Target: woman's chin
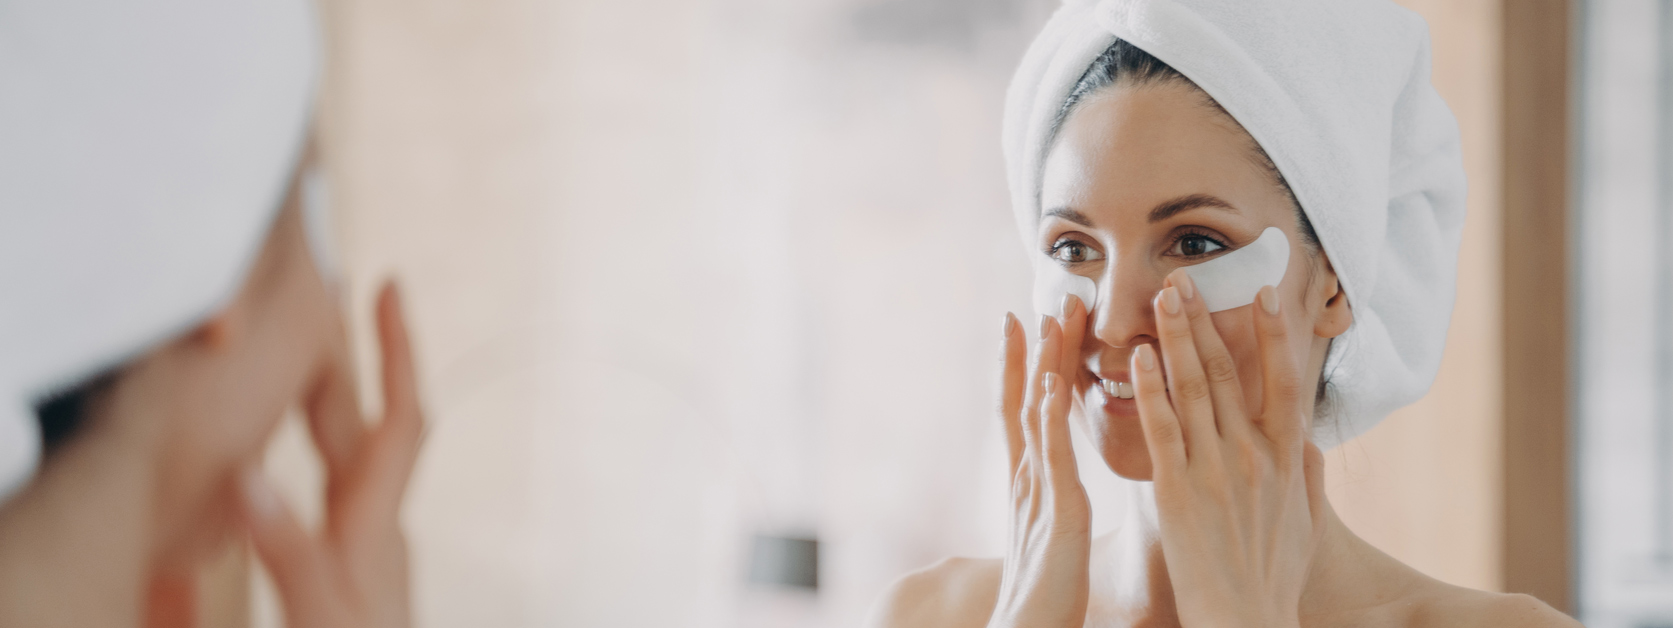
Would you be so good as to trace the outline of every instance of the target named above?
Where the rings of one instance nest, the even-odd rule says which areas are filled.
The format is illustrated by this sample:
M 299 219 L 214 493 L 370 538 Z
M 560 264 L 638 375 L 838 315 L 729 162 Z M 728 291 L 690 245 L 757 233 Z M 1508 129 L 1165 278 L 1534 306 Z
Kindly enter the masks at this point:
M 1108 398 L 1100 392 L 1089 393 L 1082 399 L 1086 432 L 1092 443 L 1096 447 L 1108 468 L 1119 476 L 1131 480 L 1148 481 L 1152 479 L 1152 465 L 1135 405 L 1132 400 Z
M 1106 440 L 1094 439 L 1108 468 L 1122 478 L 1130 480 L 1149 481 L 1153 479 L 1153 469 L 1149 453 L 1140 436 L 1137 440 L 1124 438 Z

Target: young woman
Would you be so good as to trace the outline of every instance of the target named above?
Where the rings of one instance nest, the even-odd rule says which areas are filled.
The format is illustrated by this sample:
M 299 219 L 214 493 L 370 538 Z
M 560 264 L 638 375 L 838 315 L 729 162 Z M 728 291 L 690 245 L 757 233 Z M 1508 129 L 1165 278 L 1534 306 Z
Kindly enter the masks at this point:
M 191 576 L 200 560 L 248 534 L 279 588 L 288 625 L 300 627 L 406 626 L 409 618 L 406 555 L 397 513 L 424 429 L 398 295 L 387 285 L 378 300 L 385 416 L 373 424 L 362 417 L 337 300 L 304 190 L 316 57 L 307 0 L 226 3 L 215 0 L 17 0 L 0 8 L 0 220 L 0 413 L 0 626 L 90 626 L 191 625 Z M 317 536 L 305 530 L 259 474 L 261 454 L 280 417 L 292 405 L 303 408 L 328 474 L 325 526 Z
M 1371 547 L 1341 523 L 1324 497 L 1320 449 L 1363 432 L 1392 409 L 1419 397 L 1434 378 L 1450 311 L 1464 195 L 1456 125 L 1428 81 L 1427 33 L 1420 19 L 1383 1 L 1183 0 L 1077 2 L 1070 0 L 1035 43 L 1013 85 L 1007 121 L 1007 148 L 1018 215 L 1046 300 L 1031 353 L 1020 321 L 1005 317 L 1002 411 L 1013 471 L 1011 541 L 1003 559 L 951 559 L 905 577 L 886 593 L 873 618 L 877 626 L 1571 626 L 1574 621 L 1531 597 L 1468 590 L 1431 579 Z M 1071 419 L 1084 430 L 1111 471 L 1130 480 L 1129 517 L 1108 536 L 1090 539 L 1090 512 L 1068 439 Z M 1288 246 L 1271 277 L 1257 281 L 1242 250 L 1279 235 Z M 1227 296 L 1241 280 L 1246 296 Z

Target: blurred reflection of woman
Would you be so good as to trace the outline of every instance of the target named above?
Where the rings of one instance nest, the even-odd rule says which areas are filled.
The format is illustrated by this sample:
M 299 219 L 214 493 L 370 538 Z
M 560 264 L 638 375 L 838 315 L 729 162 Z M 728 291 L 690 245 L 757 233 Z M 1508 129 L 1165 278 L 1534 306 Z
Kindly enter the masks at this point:
M 1392 410 L 1423 395 L 1438 369 L 1452 302 L 1465 196 L 1457 124 L 1431 85 L 1427 29 L 1421 18 L 1382 0 L 1068 0 L 1025 56 L 1009 95 L 1005 139 L 1014 204 L 1036 271 L 1039 340 L 1029 353 L 1022 324 L 1006 316 L 1001 410 L 1014 474 L 1009 549 L 1001 559 L 950 559 L 901 579 L 886 593 L 872 619 L 877 626 L 1568 626 L 1576 623 L 1533 598 L 1469 590 L 1433 580 L 1371 547 L 1342 525 L 1323 495 L 1321 450 L 1363 432 Z M 1132 481 L 1127 519 L 1107 536 L 1091 539 L 1089 506 L 1069 445 L 1069 417 L 1079 423 L 1111 471 Z M 1267 279 L 1257 278 L 1256 240 L 1287 244 Z
M 393 290 L 386 287 L 379 301 L 385 417 L 373 424 L 362 420 L 337 301 L 323 260 L 316 204 L 305 203 L 306 159 L 317 59 L 309 0 L 14 0 L 0 5 L 0 326 L 0 626 L 191 626 L 196 563 L 247 532 L 280 591 L 289 626 L 407 626 L 407 555 L 396 515 L 423 431 L 403 319 Z M 324 528 L 317 536 L 305 530 L 257 471 L 265 443 L 290 405 L 303 407 L 329 476 Z

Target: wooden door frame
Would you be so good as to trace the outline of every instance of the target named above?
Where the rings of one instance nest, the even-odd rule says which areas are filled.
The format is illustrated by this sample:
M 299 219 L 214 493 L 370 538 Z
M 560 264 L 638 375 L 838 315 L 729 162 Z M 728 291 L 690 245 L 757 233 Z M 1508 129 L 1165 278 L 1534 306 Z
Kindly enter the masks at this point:
M 1571 241 L 1573 102 L 1576 0 L 1503 0 L 1502 115 L 1503 355 L 1503 490 L 1501 574 L 1505 591 L 1532 594 L 1564 612 L 1575 612 L 1571 431 L 1572 399 L 1570 281 L 1573 256 Z

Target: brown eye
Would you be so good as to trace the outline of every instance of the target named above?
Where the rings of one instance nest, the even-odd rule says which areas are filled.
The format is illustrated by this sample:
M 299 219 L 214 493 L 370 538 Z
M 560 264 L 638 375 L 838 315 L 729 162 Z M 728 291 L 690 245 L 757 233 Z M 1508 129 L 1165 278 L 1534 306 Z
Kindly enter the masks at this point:
M 1077 243 L 1072 243 L 1063 248 L 1065 260 L 1071 262 L 1078 262 L 1085 261 L 1087 254 L 1087 247 Z
M 1101 255 L 1089 246 L 1081 242 L 1073 240 L 1063 240 L 1053 247 L 1051 254 L 1052 258 L 1063 264 L 1074 264 L 1101 259 Z
M 1207 237 L 1199 235 L 1187 235 L 1182 237 L 1177 241 L 1175 254 L 1186 257 L 1195 257 L 1215 252 L 1224 248 L 1221 244 Z

